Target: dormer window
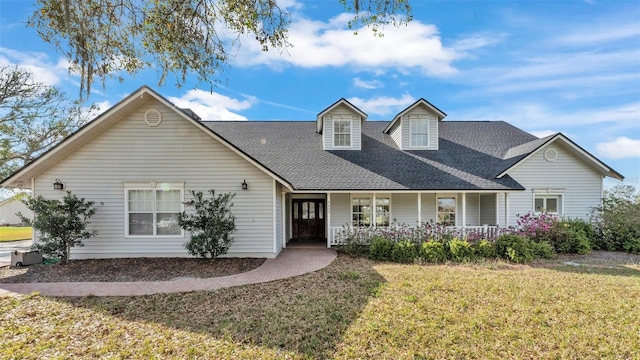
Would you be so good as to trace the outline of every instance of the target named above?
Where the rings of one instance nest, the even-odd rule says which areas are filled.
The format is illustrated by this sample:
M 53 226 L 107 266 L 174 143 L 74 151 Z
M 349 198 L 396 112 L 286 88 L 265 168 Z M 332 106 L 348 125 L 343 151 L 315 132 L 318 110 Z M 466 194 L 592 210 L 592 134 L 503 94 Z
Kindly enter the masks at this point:
M 445 118 L 446 114 L 424 99 L 420 99 L 405 109 L 395 116 L 385 129 L 384 133 L 389 134 L 400 150 L 438 150 L 439 142 L 439 122 Z
M 429 140 L 428 133 L 428 119 L 410 119 L 410 147 L 429 147 L 428 140 Z
M 336 119 L 333 121 L 334 135 L 334 140 L 333 147 L 351 147 L 351 120 L 340 120 Z

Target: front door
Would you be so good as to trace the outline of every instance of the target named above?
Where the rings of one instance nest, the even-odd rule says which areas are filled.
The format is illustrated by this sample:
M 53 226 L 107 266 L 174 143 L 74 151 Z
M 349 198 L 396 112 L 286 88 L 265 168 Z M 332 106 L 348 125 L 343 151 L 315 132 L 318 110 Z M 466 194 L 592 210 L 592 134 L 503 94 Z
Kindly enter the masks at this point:
M 326 239 L 325 232 L 325 199 L 292 199 L 292 238 L 300 240 L 322 240 Z

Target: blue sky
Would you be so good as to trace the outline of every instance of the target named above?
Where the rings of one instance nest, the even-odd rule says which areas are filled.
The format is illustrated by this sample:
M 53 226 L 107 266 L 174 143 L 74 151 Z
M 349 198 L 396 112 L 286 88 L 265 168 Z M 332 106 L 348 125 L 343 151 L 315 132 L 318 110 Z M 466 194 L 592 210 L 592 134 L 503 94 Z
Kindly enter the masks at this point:
M 158 74 L 152 69 L 125 78 L 125 82 L 109 80 L 103 85 L 96 83 L 89 99 L 104 110 L 143 84 L 149 85 L 181 107 L 190 107 L 206 120 L 314 120 L 316 114 L 343 96 L 369 114 L 369 120 L 387 120 L 422 96 L 448 114 L 445 121 L 466 120 L 503 120 L 541 137 L 560 131 L 625 176 L 625 182 L 640 188 L 640 19 L 640 1 L 412 1 L 415 20 L 405 27 L 383 29 L 385 37 L 375 38 L 366 29 L 356 36 L 345 26 L 349 18 L 336 0 L 297 1 L 289 0 L 279 2 L 292 13 L 290 40 L 294 47 L 284 51 L 261 52 L 258 45 L 247 38 L 237 50 L 237 55 L 226 71 L 217 77 L 223 83 L 211 93 L 208 85 L 191 78 L 179 90 L 170 76 L 163 86 L 158 86 Z M 73 97 L 78 94 L 78 76 L 68 73 L 66 60 L 38 37 L 35 30 L 24 26 L 34 7 L 29 0 L 0 0 L 0 64 L 18 64 L 32 70 L 41 81 L 60 87 Z M 606 186 L 616 185 L 619 181 L 607 180 Z

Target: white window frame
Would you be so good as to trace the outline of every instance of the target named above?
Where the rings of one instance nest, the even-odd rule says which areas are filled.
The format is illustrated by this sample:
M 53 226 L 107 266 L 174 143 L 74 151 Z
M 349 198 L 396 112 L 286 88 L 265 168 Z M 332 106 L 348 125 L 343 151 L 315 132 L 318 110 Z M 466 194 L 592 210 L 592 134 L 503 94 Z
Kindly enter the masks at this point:
M 425 118 L 413 118 L 409 117 L 409 144 L 411 148 L 415 148 L 420 149 L 429 148 L 430 146 L 429 125 L 430 127 L 429 119 Z M 426 133 L 414 133 L 412 130 L 412 126 L 414 122 L 424 122 L 426 126 Z M 413 139 L 413 134 L 420 135 L 424 134 L 426 137 L 426 145 L 418 145 L 414 144 Z
M 392 198 L 391 194 L 387 193 L 383 193 L 379 194 L 377 193 L 373 197 L 373 194 L 351 194 L 349 201 L 350 216 L 349 220 L 349 224 L 353 227 L 353 199 L 368 199 L 371 207 L 370 218 L 370 223 L 369 227 L 377 227 L 377 210 L 376 213 L 376 217 L 374 217 L 374 208 L 376 205 L 374 201 L 374 197 L 375 199 L 376 203 L 379 198 L 385 198 L 389 200 L 389 226 L 393 225 L 393 213 Z
M 455 210 L 454 214 L 455 216 L 455 220 L 454 224 L 449 226 L 457 226 L 459 217 L 459 210 L 457 194 L 436 194 L 435 199 L 435 223 L 439 225 L 439 219 L 438 215 L 439 215 L 438 203 L 439 199 L 444 198 L 453 198 L 454 200 L 455 206 Z
M 371 196 L 367 195 L 358 195 L 354 196 L 351 196 L 350 201 L 350 218 L 349 222 L 351 226 L 358 227 L 367 227 L 367 225 L 354 225 L 353 222 L 354 222 L 353 217 L 354 214 L 353 207 L 354 206 L 353 201 L 355 199 L 364 199 L 369 200 L 370 211 L 369 215 L 370 217 L 369 221 L 370 223 L 368 227 L 372 227 L 374 222 L 375 222 L 373 218 L 373 207 L 372 200 Z
M 376 202 L 380 199 L 388 199 L 389 201 L 389 224 L 386 226 L 380 226 L 383 227 L 389 227 L 393 223 L 392 210 L 392 198 L 390 194 L 376 194 Z M 377 207 L 376 209 L 376 217 L 373 222 L 375 227 L 378 227 L 377 222 L 377 218 L 378 214 L 377 211 Z M 375 207 L 378 204 L 374 204 Z
M 539 193 L 534 193 L 533 198 L 533 206 L 532 213 L 536 214 L 549 213 L 547 214 L 562 216 L 564 211 L 564 203 L 563 194 Z M 558 211 L 554 212 L 543 211 L 543 212 L 536 211 L 536 199 L 543 199 L 543 209 L 547 209 L 546 203 L 548 199 L 556 199 Z
M 353 145 L 353 123 L 352 119 L 337 118 L 333 118 L 332 121 L 332 128 L 333 132 L 332 137 L 332 146 L 335 148 L 351 148 Z M 336 126 L 335 126 L 337 122 L 345 122 L 349 123 L 349 145 L 336 145 L 336 135 L 345 135 L 347 134 L 343 132 L 339 133 L 336 132 Z
M 164 235 L 158 235 L 157 232 L 156 191 L 169 190 L 180 190 L 180 212 L 184 212 L 184 183 L 178 183 L 174 182 L 170 183 L 164 182 L 159 183 L 155 182 L 136 182 L 132 183 L 124 183 L 124 208 L 125 238 L 169 238 L 184 237 L 184 229 L 180 228 L 180 234 Z M 153 234 L 147 235 L 133 235 L 129 234 L 129 192 L 134 190 L 149 191 L 153 191 L 154 196 L 153 197 L 152 224 Z

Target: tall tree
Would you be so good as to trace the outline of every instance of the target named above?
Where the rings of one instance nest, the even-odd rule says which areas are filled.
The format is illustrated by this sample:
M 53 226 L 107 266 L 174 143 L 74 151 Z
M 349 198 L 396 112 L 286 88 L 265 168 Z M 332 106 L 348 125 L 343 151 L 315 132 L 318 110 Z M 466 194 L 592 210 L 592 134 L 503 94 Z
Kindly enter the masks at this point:
M 35 80 L 31 72 L 16 66 L 0 66 L 0 179 L 4 179 L 14 171 L 29 162 L 74 131 L 88 120 L 89 113 L 83 110 L 79 102 L 70 101 L 57 87 L 49 86 Z
M 176 73 L 177 85 L 183 84 L 188 73 L 195 72 L 201 81 L 217 82 L 216 76 L 229 62 L 243 35 L 248 35 L 260 43 L 264 52 L 270 49 L 284 50 L 291 45 L 288 40 L 289 13 L 278 5 L 277 0 L 38 0 L 38 7 L 29 21 L 30 25 L 36 28 L 41 37 L 62 52 L 81 75 L 81 94 L 88 94 L 95 77 L 104 81 L 107 75 L 123 79 L 117 75 L 122 69 L 132 74 L 144 68 L 155 68 L 160 70 L 159 84 L 163 83 L 169 73 Z M 336 0 L 355 15 L 348 25 L 355 30 L 361 26 L 371 27 L 376 34 L 381 26 L 405 24 L 412 19 L 409 0 Z

